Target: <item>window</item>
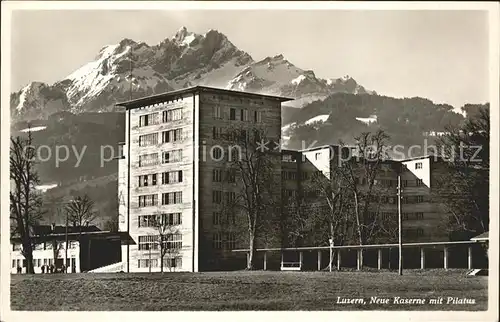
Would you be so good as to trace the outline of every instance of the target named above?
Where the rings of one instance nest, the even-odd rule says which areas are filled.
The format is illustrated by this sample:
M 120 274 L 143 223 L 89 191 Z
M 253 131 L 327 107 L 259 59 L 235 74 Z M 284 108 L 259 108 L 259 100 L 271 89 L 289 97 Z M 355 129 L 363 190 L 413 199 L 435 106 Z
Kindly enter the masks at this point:
M 155 227 L 157 222 L 157 216 L 155 215 L 142 215 L 138 217 L 138 227 Z
M 149 175 L 143 175 L 138 177 L 139 181 L 139 187 L 145 187 L 149 185 L 153 186 L 157 184 L 157 174 L 153 174 Z
M 213 182 L 221 182 L 222 180 L 222 170 L 218 169 L 214 169 L 213 172 Z
M 182 234 L 178 233 L 174 233 L 176 234 L 168 234 L 164 236 L 164 241 L 163 243 L 166 247 L 166 249 L 181 249 L 182 247 Z
M 289 154 L 286 154 L 282 155 L 282 161 L 285 162 L 296 162 L 296 160 L 295 156 Z
M 213 110 L 214 119 L 222 119 L 221 109 L 220 106 L 215 106 L 214 105 Z
M 221 224 L 221 213 L 219 212 L 213 212 L 213 225 L 217 225 Z
M 150 113 L 152 114 L 142 115 L 139 118 L 139 127 L 143 127 L 145 126 L 158 124 L 158 113 Z
M 408 180 L 403 180 L 402 185 L 404 187 L 408 187 Z
M 164 225 L 178 225 L 182 224 L 182 214 L 180 213 L 167 213 L 159 215 L 160 218 L 160 222 Z
M 158 236 L 154 235 L 146 235 L 144 236 L 139 236 L 138 245 L 138 249 L 141 250 L 150 250 L 148 249 L 157 250 L 158 248 Z
M 142 147 L 154 145 L 158 144 L 158 133 L 150 133 L 152 134 L 148 134 L 139 136 L 139 146 Z
M 36 262 L 37 260 L 37 265 L 35 266 L 40 267 L 43 265 L 41 263 L 41 259 L 37 259 Z
M 164 267 L 171 268 L 177 268 L 182 267 L 182 257 L 175 257 L 173 258 L 164 258 Z
M 229 212 L 231 213 L 227 213 L 227 222 L 233 224 L 234 226 L 235 222 L 235 213 L 233 212 Z
M 222 237 L 221 233 L 217 233 L 213 234 L 212 243 L 213 241 L 213 248 L 216 249 L 221 249 L 222 247 Z
M 227 232 L 226 239 L 226 245 L 227 249 L 231 250 L 236 248 L 236 234 L 232 232 L 228 233 Z
M 227 204 L 232 204 L 234 202 L 236 194 L 234 193 L 236 192 L 225 192 L 225 199 Z
M 154 206 L 158 204 L 158 199 L 156 194 L 152 194 L 150 195 L 145 195 L 139 196 L 139 207 L 143 207 Z
M 297 173 L 293 171 L 283 171 L 282 174 L 282 179 L 285 180 L 296 180 L 297 176 Z
M 180 141 L 182 138 L 182 128 L 178 129 L 177 129 L 165 131 L 162 132 L 162 143 L 166 143 Z
M 423 186 L 423 180 L 421 179 L 416 179 L 416 185 L 417 187 L 422 186 Z
M 177 170 L 179 171 L 163 172 L 162 175 L 162 184 L 168 184 L 179 183 L 183 181 L 183 175 L 182 170 Z
M 12 261 L 12 268 L 15 268 L 16 266 L 16 261 L 14 258 Z
M 321 154 L 322 153 L 316 153 L 315 156 L 315 160 L 318 160 L 320 158 Z
M 259 123 L 262 122 L 262 118 L 261 114 L 263 114 L 259 111 L 254 111 L 254 121 L 255 123 Z
M 154 267 L 158 267 L 158 260 L 156 259 L 139 259 L 138 262 L 138 268 L 145 268 Z
M 222 159 L 223 149 L 221 147 L 217 147 L 217 146 L 211 149 L 212 158 L 216 161 L 221 161 Z
M 295 198 L 296 196 L 296 190 L 284 189 L 283 188 L 283 192 L 282 192 L 284 197 L 291 198 Z M 315 192 L 314 195 L 317 195 L 317 192 Z
M 164 123 L 174 121 L 183 119 L 182 118 L 182 108 L 178 108 L 170 110 L 164 111 L 163 112 L 163 121 Z
M 236 174 L 234 170 L 228 170 L 227 173 L 227 182 L 230 183 L 235 183 L 236 181 Z
M 170 163 L 181 162 L 182 160 L 182 150 L 180 149 L 176 150 L 175 150 L 163 152 L 162 157 L 162 163 Z
M 182 202 L 182 193 L 183 192 L 180 191 L 176 192 L 162 193 L 162 205 L 177 204 L 183 203 Z
M 415 213 L 415 219 L 419 220 L 423 219 L 423 212 L 419 212 Z
M 213 139 L 222 139 L 224 137 L 224 133 L 223 128 L 217 127 L 213 127 Z
M 139 158 L 139 167 L 151 166 L 159 164 L 158 163 L 158 153 L 151 153 L 153 154 L 140 155 Z
M 402 220 L 408 220 L 409 216 L 408 213 L 404 212 L 403 214 L 402 212 Z
M 422 162 L 418 162 L 416 163 L 415 164 L 415 169 L 422 169 L 423 167 L 423 166 Z
M 423 196 L 416 196 L 416 203 L 420 203 L 424 202 L 424 200 Z
M 240 115 L 240 120 L 243 121 L 248 121 L 248 110 L 246 109 L 242 109 Z
M 222 201 L 222 191 L 214 190 L 213 193 L 213 198 L 212 202 L 216 204 L 220 204 Z
M 230 120 L 236 120 L 236 109 L 232 108 L 229 109 L 230 113 Z

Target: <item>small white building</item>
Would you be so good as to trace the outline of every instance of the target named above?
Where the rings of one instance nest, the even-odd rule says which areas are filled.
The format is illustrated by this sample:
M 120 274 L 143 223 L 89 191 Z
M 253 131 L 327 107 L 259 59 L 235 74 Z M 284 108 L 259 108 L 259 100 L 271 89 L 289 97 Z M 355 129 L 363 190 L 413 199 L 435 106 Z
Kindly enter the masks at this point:
M 33 227 L 33 238 L 34 242 L 33 253 L 33 265 L 35 274 L 42 273 L 42 266 L 45 266 L 45 273 L 48 273 L 47 268 L 53 265 L 56 271 L 60 271 L 63 264 L 67 273 L 77 273 L 91 270 L 118 262 L 121 258 L 121 241 L 126 234 L 106 231 L 101 231 L 97 226 L 72 227 L 49 225 L 41 225 Z M 28 266 L 25 258 L 22 252 L 22 244 L 19 237 L 11 236 L 10 255 L 10 265 L 12 274 L 17 274 L 20 266 L 22 274 L 27 273 Z M 66 239 L 69 242 L 66 249 Z
M 66 245 L 65 241 L 47 242 L 41 242 L 36 244 L 33 251 L 33 262 L 34 272 L 37 274 L 42 272 L 42 266 L 45 265 L 49 266 L 52 265 L 59 267 L 64 264 L 68 273 L 80 273 L 80 251 L 79 242 L 75 240 L 69 240 L 68 245 L 67 256 L 68 262 L 65 261 L 66 255 Z M 22 252 L 22 246 L 20 242 L 16 241 L 11 241 L 11 274 L 17 274 L 17 267 L 21 267 L 21 273 L 26 273 L 27 269 L 27 264 Z

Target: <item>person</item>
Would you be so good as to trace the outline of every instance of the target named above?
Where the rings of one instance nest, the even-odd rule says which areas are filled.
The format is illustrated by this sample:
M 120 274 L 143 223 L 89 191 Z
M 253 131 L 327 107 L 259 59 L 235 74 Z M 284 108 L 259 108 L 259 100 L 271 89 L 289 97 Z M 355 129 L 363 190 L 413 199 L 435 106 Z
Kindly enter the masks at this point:
M 61 273 L 66 273 L 66 268 L 65 264 L 62 264 L 61 269 Z
M 20 266 L 17 266 L 17 273 L 20 274 L 21 274 L 22 270 Z
M 41 266 L 41 271 L 43 275 L 45 272 L 45 264 Z
M 50 264 L 50 268 L 49 266 L 50 272 L 51 274 L 54 273 L 54 268 L 55 268 L 53 264 Z

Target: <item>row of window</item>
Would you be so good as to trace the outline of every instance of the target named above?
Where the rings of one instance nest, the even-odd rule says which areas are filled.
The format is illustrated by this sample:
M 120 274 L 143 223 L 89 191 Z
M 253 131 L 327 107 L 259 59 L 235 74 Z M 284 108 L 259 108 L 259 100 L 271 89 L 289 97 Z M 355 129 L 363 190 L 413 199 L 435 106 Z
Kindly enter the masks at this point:
M 147 235 L 139 236 L 138 241 L 138 250 L 158 250 L 160 249 L 159 245 L 162 238 L 163 240 L 162 242 L 165 248 L 164 249 L 182 249 L 182 234 L 178 233 L 173 233 L 171 234 L 167 234 L 162 237 L 161 235 Z
M 422 237 L 424 234 L 424 230 L 421 228 L 408 228 L 402 230 L 402 235 L 403 237 L 412 238 Z
M 406 212 L 401 213 L 402 220 L 411 220 L 415 219 L 416 220 L 420 220 L 424 218 L 423 212 L 414 212 L 410 213 Z M 383 220 L 388 220 L 386 219 L 392 218 L 396 219 L 398 215 L 397 213 L 393 212 L 380 212 L 379 215 Z M 372 218 L 376 216 L 376 212 L 370 212 L 369 215 Z
M 297 191 L 295 190 L 287 189 L 283 189 L 282 192 L 283 197 L 288 198 L 296 198 L 297 196 Z M 315 194 L 316 196 L 316 191 Z
M 36 250 L 52 250 L 54 246 L 52 242 L 45 242 L 41 243 L 35 244 L 33 249 Z M 22 249 L 22 244 L 18 243 L 13 243 L 12 246 L 12 250 L 15 251 L 21 251 Z M 69 249 L 73 249 L 77 247 L 79 242 L 75 241 L 69 241 L 68 246 Z M 65 249 L 65 242 L 57 242 L 57 248 L 60 249 Z
M 213 172 L 212 181 L 215 182 L 222 182 L 235 183 L 236 181 L 236 171 L 233 169 L 228 170 L 214 169 Z
M 138 227 L 155 227 L 158 225 L 165 226 L 178 225 L 182 225 L 182 213 L 163 213 L 165 214 L 145 215 L 140 215 L 138 218 Z
M 182 193 L 183 192 L 179 191 L 178 192 L 174 192 L 162 193 L 162 205 L 178 204 L 182 203 Z M 156 194 L 150 194 L 146 195 L 142 195 L 138 197 L 139 201 L 139 207 L 145 207 L 154 206 L 158 205 L 158 195 Z
M 183 174 L 182 170 L 177 170 L 179 171 L 175 171 L 165 172 L 161 173 L 161 184 L 170 184 L 179 183 L 183 182 Z M 157 174 L 150 174 L 148 175 L 142 175 L 138 176 L 139 183 L 139 187 L 142 187 L 153 186 L 157 185 Z
M 247 122 L 253 121 L 255 123 L 262 122 L 262 111 L 255 111 L 254 110 L 252 114 L 248 109 L 241 108 L 241 109 L 230 107 L 229 110 L 229 120 L 237 120 Z M 219 106 L 213 106 L 213 115 L 214 119 L 224 119 L 223 107 Z
M 183 139 L 183 128 L 174 129 L 161 132 L 162 136 L 161 143 L 166 143 L 177 142 Z M 144 147 L 158 144 L 158 133 L 150 133 L 139 136 L 139 146 Z
M 49 266 L 54 264 L 54 258 L 45 258 L 43 259 L 33 259 L 33 267 L 42 267 L 43 265 L 47 265 Z M 27 267 L 27 261 L 24 259 L 13 259 L 12 262 L 12 268 L 21 267 Z M 70 267 L 71 267 L 76 264 L 76 258 L 72 257 L 68 258 Z
M 423 163 L 421 162 L 416 162 L 414 166 L 414 169 L 423 169 Z M 408 165 L 404 164 L 403 165 L 403 170 L 404 170 L 408 171 L 409 169 L 408 170 Z
M 233 204 L 236 198 L 236 193 L 234 192 L 225 192 L 218 190 L 213 190 L 213 195 L 212 202 L 215 204 L 221 204 L 223 201 L 224 200 L 226 204 Z
M 182 266 L 182 257 L 175 257 L 173 258 L 164 258 L 163 261 L 163 267 L 168 269 L 173 268 L 181 268 Z M 138 262 L 138 268 L 144 268 L 155 267 L 153 268 L 159 267 L 158 263 L 158 259 L 139 259 Z
M 213 248 L 216 249 L 229 249 L 227 250 L 235 249 L 237 244 L 236 239 L 236 234 L 233 232 L 218 232 L 213 234 L 212 243 Z
M 162 152 L 162 159 L 161 161 L 163 164 L 181 162 L 182 160 L 182 149 L 175 149 L 177 150 L 166 151 Z M 142 167 L 158 165 L 159 162 L 158 153 L 149 153 L 151 154 L 139 155 L 139 167 Z
M 235 224 L 235 213 L 231 212 L 226 214 L 226 216 L 223 216 L 221 212 L 213 212 L 213 219 L 212 221 L 213 225 L 221 225 L 225 223 L 228 224 Z
M 164 123 L 179 120 L 181 120 L 183 116 L 182 113 L 182 108 L 175 108 L 177 109 L 173 109 L 167 110 L 162 112 L 162 122 Z M 157 112 L 148 114 L 144 115 L 139 116 L 139 127 L 143 127 L 146 126 L 159 124 L 159 114 L 160 113 Z

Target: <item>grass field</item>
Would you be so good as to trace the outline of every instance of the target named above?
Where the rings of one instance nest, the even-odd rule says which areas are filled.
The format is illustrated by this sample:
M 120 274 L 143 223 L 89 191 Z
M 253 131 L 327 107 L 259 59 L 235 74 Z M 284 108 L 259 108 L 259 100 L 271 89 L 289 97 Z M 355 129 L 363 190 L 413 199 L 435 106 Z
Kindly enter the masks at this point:
M 180 273 L 128 274 L 121 273 L 95 274 L 12 275 L 11 288 L 11 310 L 77 310 L 104 311 L 121 310 L 126 311 L 195 310 L 440 310 L 487 310 L 487 277 L 465 277 L 465 270 L 438 270 L 422 271 L 406 271 L 402 277 L 395 272 L 277 272 L 265 271 L 245 272 Z M 393 302 L 395 297 L 414 299 L 426 299 L 426 304 L 398 304 Z M 476 304 L 446 304 L 448 297 L 453 297 L 473 299 Z M 365 298 L 365 304 L 337 304 L 338 297 L 345 299 Z M 370 303 L 370 297 L 388 298 L 389 304 L 380 304 Z M 444 298 L 443 304 L 429 304 L 429 299 Z

